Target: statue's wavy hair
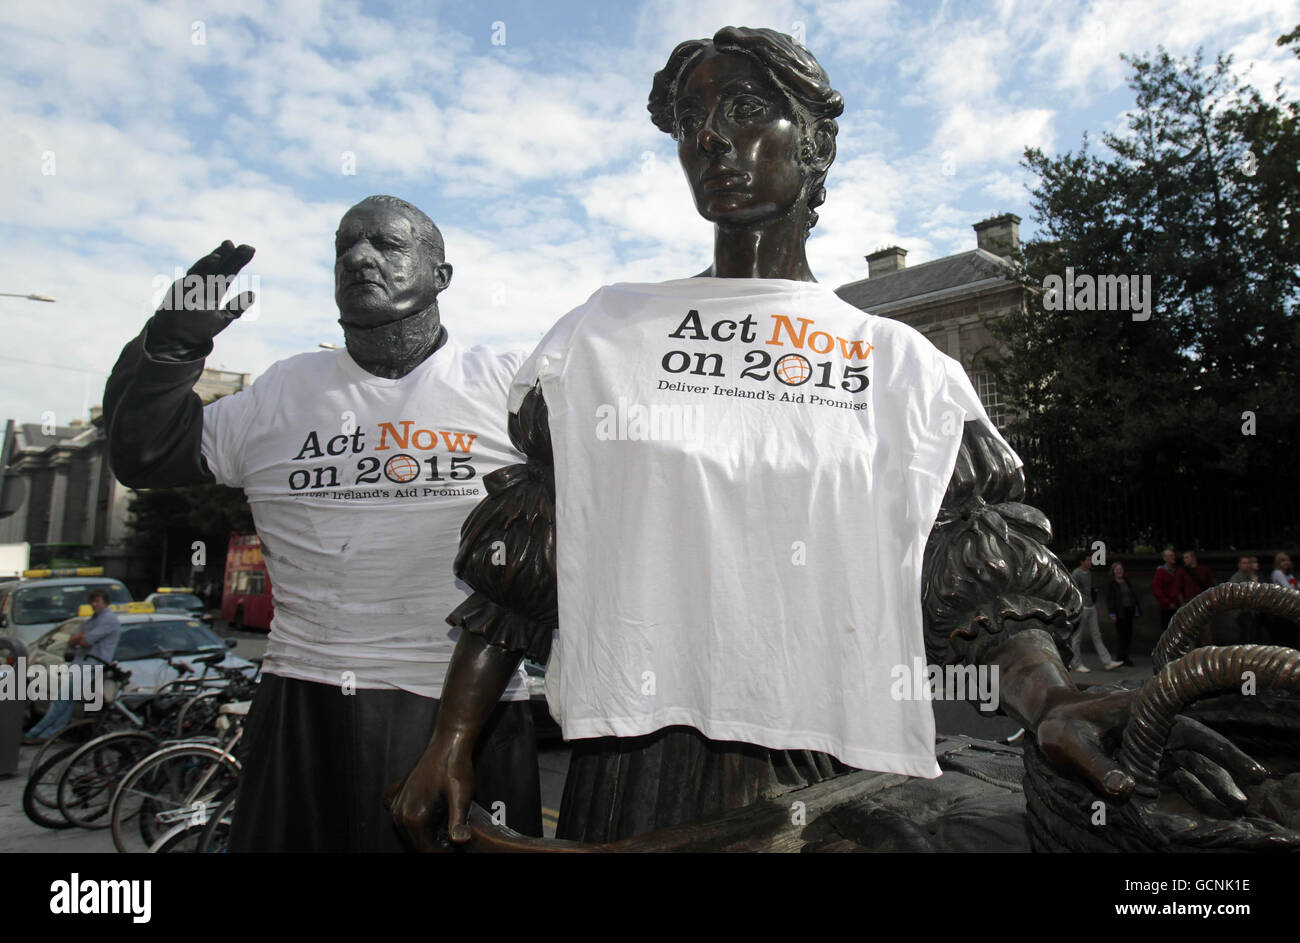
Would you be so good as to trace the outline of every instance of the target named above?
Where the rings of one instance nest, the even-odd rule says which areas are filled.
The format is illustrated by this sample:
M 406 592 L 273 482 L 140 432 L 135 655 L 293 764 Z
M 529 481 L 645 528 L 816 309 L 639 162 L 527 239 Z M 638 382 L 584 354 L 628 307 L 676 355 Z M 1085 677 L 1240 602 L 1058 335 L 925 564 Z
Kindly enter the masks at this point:
M 678 86 L 696 60 L 710 48 L 750 56 L 758 63 L 774 86 L 784 95 L 803 132 L 802 158 L 809 161 L 814 153 L 813 134 L 820 130 L 829 135 L 832 161 L 834 157 L 834 140 L 839 127 L 834 119 L 843 113 L 843 96 L 831 86 L 828 75 L 814 56 L 791 36 L 773 30 L 726 26 L 709 39 L 690 40 L 679 44 L 672 52 L 665 67 L 655 75 L 648 105 L 652 120 L 658 128 L 676 139 L 675 100 Z M 808 185 L 809 230 L 818 219 L 815 208 L 826 201 L 825 183 L 826 169 L 815 174 Z

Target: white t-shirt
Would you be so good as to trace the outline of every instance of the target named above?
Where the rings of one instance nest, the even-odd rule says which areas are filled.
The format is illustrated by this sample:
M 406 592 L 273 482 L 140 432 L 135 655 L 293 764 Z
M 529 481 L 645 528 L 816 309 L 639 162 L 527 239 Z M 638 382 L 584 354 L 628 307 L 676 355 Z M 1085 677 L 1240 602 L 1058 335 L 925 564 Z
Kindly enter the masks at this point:
M 274 611 L 264 670 L 283 677 L 358 688 L 396 688 L 438 699 L 458 632 L 443 620 L 469 593 L 452 572 L 462 523 L 485 494 L 483 475 L 525 459 L 509 444 L 505 407 L 508 384 L 522 357 L 461 346 L 451 339 L 403 379 L 384 379 L 363 370 L 345 350 L 306 353 L 275 363 L 248 389 L 205 406 L 201 451 L 217 482 L 246 490 L 272 583 Z M 504 699 L 527 699 L 522 666 Z
M 901 675 L 925 664 L 920 589 L 923 551 L 953 470 L 966 418 L 988 419 L 962 369 L 911 327 L 863 313 L 820 285 L 783 280 L 690 278 L 662 283 L 609 285 L 557 323 L 520 370 L 510 391 L 512 411 L 538 380 L 548 406 L 555 461 L 559 624 L 548 672 L 548 698 L 566 738 L 642 735 L 670 725 L 691 725 L 713 739 L 828 752 L 854 767 L 936 777 L 933 707 L 925 697 L 895 698 Z

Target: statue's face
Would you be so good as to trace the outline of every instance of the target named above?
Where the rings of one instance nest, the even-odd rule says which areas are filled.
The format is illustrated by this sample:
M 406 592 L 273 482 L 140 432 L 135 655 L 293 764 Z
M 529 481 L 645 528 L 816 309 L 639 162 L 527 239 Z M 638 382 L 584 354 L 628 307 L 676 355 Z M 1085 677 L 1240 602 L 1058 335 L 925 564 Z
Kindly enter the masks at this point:
M 413 224 L 400 208 L 367 203 L 353 208 L 343 217 L 336 235 L 336 303 L 345 326 L 373 328 L 419 312 L 430 306 L 445 283 L 439 271 L 441 260 L 433 258 L 417 237 Z
M 783 95 L 774 88 L 756 61 L 745 55 L 711 50 L 698 59 L 679 86 L 675 107 L 679 159 L 691 187 L 699 214 L 720 225 L 755 226 L 786 214 L 803 199 L 807 170 L 799 160 L 802 132 Z

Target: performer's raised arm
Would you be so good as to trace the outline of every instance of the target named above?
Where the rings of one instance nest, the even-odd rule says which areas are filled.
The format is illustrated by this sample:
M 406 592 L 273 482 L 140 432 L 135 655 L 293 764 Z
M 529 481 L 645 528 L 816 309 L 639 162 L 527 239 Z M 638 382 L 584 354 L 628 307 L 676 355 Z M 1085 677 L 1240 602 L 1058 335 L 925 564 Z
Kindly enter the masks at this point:
M 215 480 L 202 455 L 203 406 L 192 388 L 200 376 L 216 335 L 253 304 L 253 292 L 243 292 L 223 306 L 218 305 L 230 279 L 253 257 L 254 248 L 227 241 L 192 266 L 186 277 L 174 283 L 142 332 L 126 345 L 113 369 L 105 390 L 104 411 L 111 467 L 119 481 L 131 488 L 184 486 Z

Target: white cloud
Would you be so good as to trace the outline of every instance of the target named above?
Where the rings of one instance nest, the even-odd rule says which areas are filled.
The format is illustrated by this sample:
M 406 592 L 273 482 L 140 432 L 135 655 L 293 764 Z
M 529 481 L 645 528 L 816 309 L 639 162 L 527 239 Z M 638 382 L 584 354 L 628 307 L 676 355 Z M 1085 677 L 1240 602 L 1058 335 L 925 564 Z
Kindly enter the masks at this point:
M 672 152 L 645 151 L 638 166 L 621 172 L 602 175 L 569 188 L 591 219 L 611 225 L 622 240 L 646 240 L 667 245 L 688 242 L 698 249 L 710 250 L 711 246 L 708 227 L 696 212 L 687 182 Z
M 1010 173 L 998 171 L 986 175 L 987 182 L 982 186 L 980 192 L 995 201 L 1006 203 L 1022 203 L 1026 198 L 1027 194 L 1025 187 L 1027 175 L 1023 173 Z
M 1291 3 L 1245 0 L 1217 9 L 1192 0 L 1044 6 L 1011 0 L 977 11 L 946 4 L 921 10 L 889 0 L 721 3 L 649 0 L 613 28 L 590 26 L 578 15 L 554 33 L 522 28 L 511 13 L 508 46 L 485 45 L 490 16 L 458 21 L 454 4 L 406 3 L 395 14 L 373 15 L 351 0 L 233 0 L 201 13 L 184 1 L 105 0 L 91 4 L 10 4 L 0 12 L 0 206 L 7 251 L 0 259 L 0 289 L 52 294 L 56 306 L 0 298 L 7 356 L 103 372 L 148 316 L 153 277 L 187 266 L 226 237 L 258 248 L 248 272 L 261 278 L 260 318 L 238 322 L 219 337 L 211 364 L 256 374 L 276 359 L 340 337 L 332 296 L 332 232 L 346 206 L 370 192 L 394 192 L 424 207 L 442 226 L 456 275 L 441 304 L 446 323 L 464 341 L 526 349 L 558 317 L 607 281 L 686 277 L 710 264 L 711 231 L 695 211 L 670 141 L 650 124 L 644 108 L 652 78 L 677 43 L 732 24 L 793 30 L 798 22 L 847 100 L 837 158 L 808 252 L 816 276 L 832 286 L 866 275 L 865 254 L 892 242 L 908 248 L 910 264 L 974 246 L 970 224 L 996 211 L 1027 212 L 1018 161 L 1025 145 L 1051 146 L 1113 122 L 1126 73 L 1117 52 L 1230 47 L 1262 88 L 1278 78 L 1300 85 L 1298 62 L 1271 42 L 1297 19 Z M 26 419 L 53 408 L 62 419 L 99 400 L 102 375 L 87 390 L 80 374 L 0 362 L 0 413 Z M 341 152 L 356 154 L 356 175 L 342 174 Z M 54 152 L 58 174 L 40 173 L 45 151 Z M 190 42 L 195 19 L 204 20 L 205 45 Z M 645 153 L 653 155 L 655 173 L 642 173 Z
M 983 164 L 991 162 L 1007 163 L 1019 159 L 1025 147 L 1051 147 L 1053 140 L 1052 126 L 1054 114 L 1051 109 L 1033 108 L 1014 110 L 999 110 L 962 104 L 953 107 L 933 135 L 932 147 L 935 152 L 949 152 L 953 155 L 956 172 L 967 172 L 972 165 L 981 172 Z
M 654 68 L 660 69 L 677 43 L 693 39 L 710 38 L 724 26 L 765 27 L 791 33 L 796 22 L 803 22 L 810 31 L 817 27 L 816 19 L 799 4 L 777 0 L 725 0 L 701 3 L 696 0 L 651 0 L 642 6 L 637 16 L 636 37 L 638 47 L 656 49 L 660 61 Z
M 1011 36 L 992 22 L 963 21 L 932 23 L 914 33 L 908 47 L 914 51 L 900 63 L 900 73 L 905 84 L 916 87 L 930 101 L 992 101 L 1001 85 L 1015 77 L 1009 66 L 1013 59 Z
M 1198 0 L 1153 0 L 1136 4 L 1127 0 L 1097 0 L 1064 15 L 1056 4 L 1049 8 L 1054 27 L 1043 30 L 1043 40 L 1031 58 L 1037 74 L 1052 80 L 1059 89 L 1095 92 L 1123 86 L 1129 69 L 1120 59 L 1120 53 L 1148 54 L 1163 46 L 1173 55 L 1187 55 L 1204 45 L 1211 54 L 1221 48 L 1226 36 L 1246 29 L 1256 36 L 1278 35 L 1295 25 L 1297 18 L 1294 3 L 1283 0 L 1237 0 L 1233 3 L 1207 4 Z

